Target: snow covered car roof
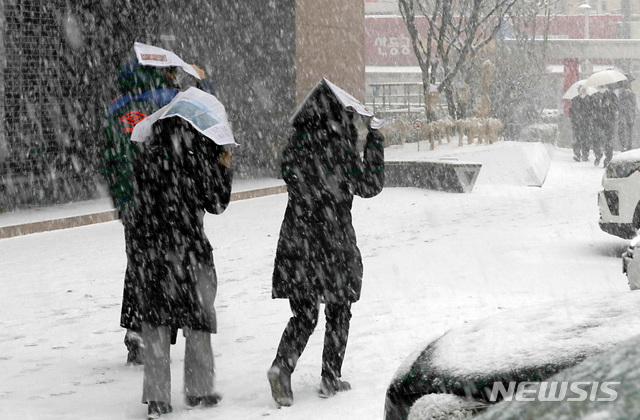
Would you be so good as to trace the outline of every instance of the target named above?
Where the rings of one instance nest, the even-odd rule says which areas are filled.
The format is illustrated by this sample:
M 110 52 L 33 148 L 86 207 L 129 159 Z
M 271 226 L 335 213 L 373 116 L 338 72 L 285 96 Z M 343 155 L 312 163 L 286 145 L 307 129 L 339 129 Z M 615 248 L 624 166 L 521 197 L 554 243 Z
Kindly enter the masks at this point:
M 633 162 L 640 161 L 640 149 L 634 149 L 616 155 L 612 158 L 611 162 Z

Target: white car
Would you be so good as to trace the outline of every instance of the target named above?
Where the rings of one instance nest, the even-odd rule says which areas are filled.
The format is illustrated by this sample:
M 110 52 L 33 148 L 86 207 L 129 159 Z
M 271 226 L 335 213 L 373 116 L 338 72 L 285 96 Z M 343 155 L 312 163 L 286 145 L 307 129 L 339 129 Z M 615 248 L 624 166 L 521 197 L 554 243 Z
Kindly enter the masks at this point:
M 602 230 L 625 239 L 632 239 L 640 227 L 640 149 L 634 149 L 614 156 L 607 167 L 602 180 L 603 191 L 600 191 L 598 199 L 600 214 L 599 226 Z
M 627 275 L 629 286 L 631 290 L 636 290 L 640 289 L 640 247 L 638 246 L 640 243 L 640 233 L 634 238 L 633 238 L 627 251 L 622 254 L 623 269 L 623 273 Z

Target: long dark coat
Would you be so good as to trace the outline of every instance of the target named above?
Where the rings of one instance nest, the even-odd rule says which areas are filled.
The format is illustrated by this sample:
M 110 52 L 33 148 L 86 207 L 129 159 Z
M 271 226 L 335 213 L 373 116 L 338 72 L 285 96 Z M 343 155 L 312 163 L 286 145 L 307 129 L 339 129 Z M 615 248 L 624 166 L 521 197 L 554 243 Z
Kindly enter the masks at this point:
M 620 90 L 618 103 L 619 105 L 619 122 L 625 124 L 633 124 L 636 114 L 636 95 L 630 89 L 627 88 Z
M 589 115 L 588 114 L 589 110 L 587 108 L 589 99 L 586 95 L 584 98 L 580 96 L 575 96 L 571 101 L 571 106 L 569 112 L 569 117 L 573 127 L 574 131 L 584 130 L 584 128 L 588 122 Z
M 338 125 L 320 124 L 302 126 L 290 137 L 282 155 L 282 173 L 288 188 L 288 203 L 281 228 L 275 261 L 272 292 L 273 298 L 284 298 L 318 296 L 323 302 L 346 300 L 354 302 L 360 298 L 363 270 L 361 255 L 356 242 L 356 236 L 352 223 L 351 209 L 354 194 L 365 198 L 376 196 L 382 189 L 384 180 L 384 136 L 374 129 L 368 135 L 362 160 L 356 151 L 357 129 L 351 124 Z
M 136 293 L 138 312 L 135 316 L 143 322 L 180 328 L 188 328 L 212 333 L 216 333 L 216 317 L 214 303 L 217 287 L 217 282 L 211 246 L 204 232 L 203 219 L 205 211 L 216 214 L 223 213 L 230 200 L 232 174 L 230 169 L 218 163 L 218 158 L 223 151 L 211 141 L 203 137 L 178 118 L 171 118 L 154 123 L 155 135 L 136 157 L 134 167 L 135 181 L 135 231 L 133 235 L 132 266 L 135 271 Z
M 601 114 L 601 126 L 608 131 L 611 131 L 608 136 L 613 136 L 612 132 L 615 126 L 617 121 L 618 109 L 618 99 L 616 95 L 610 90 L 606 90 L 603 95 L 601 99 L 601 106 L 600 110 Z

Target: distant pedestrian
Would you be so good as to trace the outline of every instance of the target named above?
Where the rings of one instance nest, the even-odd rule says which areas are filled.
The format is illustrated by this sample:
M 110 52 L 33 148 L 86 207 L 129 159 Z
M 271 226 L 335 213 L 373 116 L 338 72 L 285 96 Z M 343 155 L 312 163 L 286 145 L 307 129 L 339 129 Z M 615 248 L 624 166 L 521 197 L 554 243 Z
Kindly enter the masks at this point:
M 626 82 L 624 86 L 620 89 L 618 97 L 619 104 L 618 135 L 622 151 L 627 151 L 633 149 L 633 131 L 636 115 L 636 95 L 631 89 L 630 83 Z
M 358 115 L 343 107 L 329 90 L 319 85 L 293 122 L 294 131 L 289 138 L 282 155 L 282 173 L 288 188 L 289 199 L 280 233 L 274 266 L 272 297 L 288 299 L 293 314 L 284 331 L 268 376 L 274 400 L 281 406 L 290 406 L 293 402 L 291 375 L 317 324 L 320 304 L 325 303 L 326 324 L 319 395 L 326 398 L 351 388 L 348 382 L 341 380 L 341 371 L 346 349 L 351 315 L 351 304 L 359 300 L 362 282 L 363 268 L 352 222 L 351 209 L 354 195 L 366 198 L 375 196 L 382 190 L 384 177 L 384 136 L 377 130 L 369 128 L 363 158 L 359 156 L 356 147 L 358 135 L 354 120 Z
M 604 156 L 603 165 L 606 167 L 611 160 L 613 155 L 613 143 L 617 124 L 618 102 L 617 97 L 612 90 L 605 86 L 602 91 L 593 95 L 595 114 L 595 133 L 594 152 L 596 156 L 594 163 L 595 167 L 600 164 L 600 159 Z
M 573 159 L 576 161 L 588 161 L 589 151 L 590 150 L 589 143 L 588 129 L 589 123 L 588 118 L 590 117 L 589 112 L 589 99 L 587 95 L 586 89 L 583 85 L 578 87 L 579 95 L 571 99 L 571 106 L 569 111 L 569 115 L 573 131 L 573 147 L 574 155 Z

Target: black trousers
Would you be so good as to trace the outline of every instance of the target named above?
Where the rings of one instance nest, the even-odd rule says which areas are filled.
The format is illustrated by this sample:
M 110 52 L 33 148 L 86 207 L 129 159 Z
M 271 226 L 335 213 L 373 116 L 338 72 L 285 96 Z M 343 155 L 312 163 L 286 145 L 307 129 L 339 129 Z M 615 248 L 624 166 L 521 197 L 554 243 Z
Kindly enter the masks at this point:
M 593 142 L 593 149 L 596 159 L 600 159 L 604 155 L 605 162 L 608 163 L 612 159 L 613 153 L 613 143 L 615 135 L 615 124 L 605 124 L 607 125 L 602 125 L 595 130 Z
M 311 298 L 297 298 L 289 300 L 293 315 L 290 319 L 283 333 L 277 352 L 274 364 L 293 372 L 300 356 L 304 350 L 312 333 L 317 325 L 320 305 L 318 297 Z M 341 370 L 346 350 L 351 316 L 351 302 L 346 301 L 337 303 L 325 303 L 325 310 L 326 324 L 322 362 L 321 377 L 333 380 L 341 377 Z
M 620 122 L 618 126 L 619 139 L 620 141 L 622 151 L 627 151 L 632 149 L 633 147 L 632 143 L 634 122 Z
M 582 127 L 574 126 L 573 129 L 574 140 L 572 146 L 575 157 L 587 159 L 589 155 L 590 147 L 587 130 Z

